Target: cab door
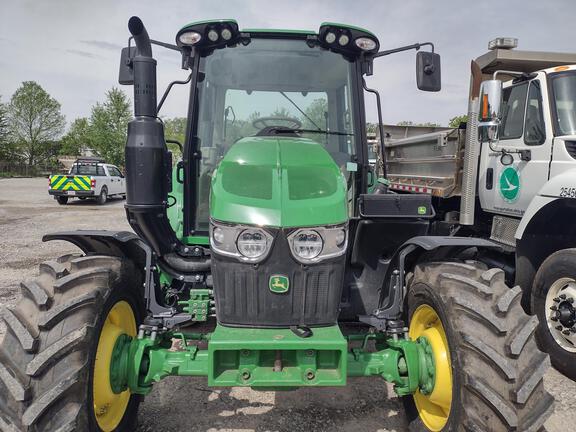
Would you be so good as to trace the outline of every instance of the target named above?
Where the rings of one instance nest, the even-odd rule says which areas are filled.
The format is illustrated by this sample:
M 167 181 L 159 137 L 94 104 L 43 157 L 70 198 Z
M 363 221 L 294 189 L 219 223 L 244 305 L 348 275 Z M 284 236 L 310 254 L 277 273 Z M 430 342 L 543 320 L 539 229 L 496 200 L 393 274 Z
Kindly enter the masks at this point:
M 482 142 L 478 189 L 481 206 L 485 211 L 512 216 L 521 217 L 532 199 L 548 179 L 551 154 L 552 134 L 550 127 L 550 116 L 547 104 L 545 108 L 543 101 L 548 100 L 544 74 L 540 74 L 535 79 L 507 85 L 503 90 L 502 120 L 499 129 L 499 141 L 492 144 Z M 508 160 L 502 157 L 502 150 L 509 152 Z

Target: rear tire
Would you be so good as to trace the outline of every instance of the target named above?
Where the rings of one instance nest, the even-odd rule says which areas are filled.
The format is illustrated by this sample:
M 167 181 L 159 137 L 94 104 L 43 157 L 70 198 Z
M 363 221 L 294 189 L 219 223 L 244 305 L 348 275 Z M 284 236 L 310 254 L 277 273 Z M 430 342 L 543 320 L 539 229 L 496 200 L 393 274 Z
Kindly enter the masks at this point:
M 499 269 L 486 270 L 482 264 L 446 263 L 418 264 L 409 283 L 407 302 L 409 323 L 419 307 L 432 308 L 441 322 L 447 341 L 452 383 L 452 394 L 449 409 L 442 412 L 440 426 L 426 426 L 424 419 L 431 425 L 429 411 L 419 410 L 415 402 L 416 397 L 428 398 L 422 394 L 403 398 L 411 431 L 508 431 L 512 430 L 539 431 L 553 410 L 553 399 L 543 388 L 543 376 L 549 366 L 549 357 L 537 349 L 534 336 L 537 320 L 525 314 L 520 303 L 522 293 L 520 288 L 509 289 L 504 282 L 504 272 Z M 437 381 L 436 386 L 447 385 Z
M 57 196 L 57 200 L 58 204 L 62 205 L 66 205 L 68 201 L 68 197 L 66 196 Z
M 105 187 L 104 186 L 101 190 L 99 195 L 97 199 L 97 203 L 100 205 L 101 205 L 105 204 L 108 198 L 107 192 L 107 188 Z
M 535 334 L 540 349 L 550 354 L 552 364 L 559 371 L 569 378 L 576 381 L 576 249 L 565 249 L 550 255 L 541 265 L 536 275 L 531 294 L 531 303 L 532 311 L 538 316 L 539 324 Z M 570 315 L 564 319 L 553 321 L 551 317 L 554 312 L 551 308 L 553 306 L 563 311 L 563 315 Z M 564 301 L 553 301 L 563 294 L 567 297 Z M 566 336 L 563 331 L 571 332 Z
M 88 256 L 70 255 L 40 265 L 40 275 L 37 279 L 21 284 L 23 297 L 13 310 L 5 308 L 0 309 L 0 316 L 7 325 L 7 332 L 0 344 L 0 430 L 37 432 L 44 431 L 78 431 L 101 432 L 94 410 L 93 394 L 93 379 L 95 359 L 100 333 L 109 310 L 118 302 L 127 302 L 133 310 L 137 325 L 143 317 L 142 295 L 139 291 L 138 271 L 130 261 L 111 256 Z M 115 431 L 129 431 L 135 429 L 140 395 L 129 395 L 129 402 Z

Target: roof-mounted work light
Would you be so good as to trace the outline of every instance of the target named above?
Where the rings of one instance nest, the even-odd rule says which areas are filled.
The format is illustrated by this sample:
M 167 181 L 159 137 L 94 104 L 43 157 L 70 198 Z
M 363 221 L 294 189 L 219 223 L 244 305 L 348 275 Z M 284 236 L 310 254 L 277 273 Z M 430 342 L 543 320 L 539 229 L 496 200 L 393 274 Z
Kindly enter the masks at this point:
M 322 23 L 319 30 L 318 41 L 321 46 L 332 51 L 340 53 L 344 55 L 355 57 L 363 53 L 370 54 L 374 54 L 378 52 L 379 46 L 379 42 L 375 35 L 368 31 L 357 27 L 342 24 L 332 23 Z
M 512 49 L 517 48 L 518 44 L 518 39 L 510 37 L 501 37 L 493 39 L 489 42 L 488 47 L 489 50 L 502 49 Z
M 195 47 L 199 49 L 210 50 L 232 45 L 238 42 L 240 38 L 240 34 L 236 20 L 213 20 L 209 21 L 195 22 L 187 25 L 180 30 L 176 37 L 176 42 L 179 47 Z

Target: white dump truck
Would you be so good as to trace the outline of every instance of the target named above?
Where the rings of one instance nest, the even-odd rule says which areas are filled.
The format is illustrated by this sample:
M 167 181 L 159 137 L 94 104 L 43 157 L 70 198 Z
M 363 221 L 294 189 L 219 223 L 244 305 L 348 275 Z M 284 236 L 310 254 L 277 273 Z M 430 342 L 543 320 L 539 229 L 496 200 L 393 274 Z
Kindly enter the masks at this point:
M 511 291 L 509 301 L 521 301 L 526 311 L 538 317 L 534 319 L 534 327 L 540 347 L 549 353 L 556 368 L 572 379 L 576 379 L 576 54 L 520 51 L 516 49 L 517 39 L 499 38 L 489 43 L 489 51 L 472 62 L 472 70 L 468 114 L 469 122 L 457 128 L 387 142 L 385 166 L 390 189 L 398 193 L 426 193 L 432 195 L 437 216 L 432 228 L 437 235 L 459 235 L 490 238 L 501 245 L 501 251 L 477 258 L 504 269 L 509 283 L 520 286 Z

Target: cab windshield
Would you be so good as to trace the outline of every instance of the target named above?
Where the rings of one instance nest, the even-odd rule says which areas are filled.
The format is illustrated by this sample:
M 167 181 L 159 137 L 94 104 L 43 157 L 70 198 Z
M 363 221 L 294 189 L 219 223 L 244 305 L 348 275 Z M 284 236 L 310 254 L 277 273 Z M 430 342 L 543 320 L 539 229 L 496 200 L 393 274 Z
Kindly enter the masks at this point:
M 353 174 L 346 171 L 347 163 L 353 160 L 355 149 L 352 103 L 352 81 L 354 65 L 339 54 L 308 45 L 305 39 L 281 39 L 253 38 L 248 45 L 217 50 L 201 60 L 198 84 L 198 124 L 196 134 L 202 156 L 197 179 L 197 202 L 193 230 L 207 232 L 209 219 L 209 195 L 212 173 L 219 162 L 233 144 L 242 138 L 259 135 L 301 136 L 316 141 L 326 149 L 348 178 Z
M 554 98 L 554 107 L 555 113 L 554 120 L 556 129 L 558 135 L 576 135 L 576 72 L 572 71 L 558 74 L 552 77 L 552 87 Z

